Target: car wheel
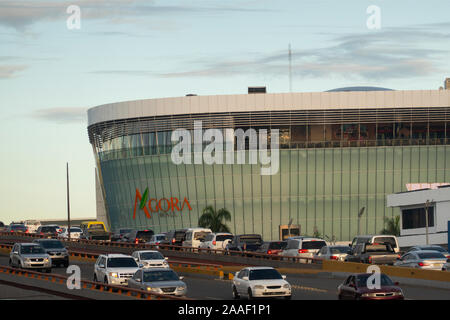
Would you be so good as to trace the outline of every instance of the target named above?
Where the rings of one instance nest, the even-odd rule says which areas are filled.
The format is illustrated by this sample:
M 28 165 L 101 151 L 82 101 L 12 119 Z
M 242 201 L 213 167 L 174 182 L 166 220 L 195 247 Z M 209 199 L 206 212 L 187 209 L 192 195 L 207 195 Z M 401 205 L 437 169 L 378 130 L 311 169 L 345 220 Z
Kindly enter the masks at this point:
M 285 296 L 284 299 L 287 300 L 291 300 L 292 296 L 290 294 L 289 296 Z
M 252 291 L 249 287 L 248 292 L 248 298 L 249 300 L 253 300 L 254 298 L 252 292 Z
M 241 298 L 240 297 L 235 286 L 233 286 L 233 299 L 237 300 Z

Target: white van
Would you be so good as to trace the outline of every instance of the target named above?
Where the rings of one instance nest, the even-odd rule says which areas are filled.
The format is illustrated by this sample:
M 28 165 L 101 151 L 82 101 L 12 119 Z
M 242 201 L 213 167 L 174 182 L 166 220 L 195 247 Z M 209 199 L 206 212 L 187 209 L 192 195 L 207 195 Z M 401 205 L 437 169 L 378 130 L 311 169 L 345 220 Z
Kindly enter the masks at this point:
M 202 241 L 203 242 L 207 236 L 208 235 L 212 233 L 211 229 L 207 228 L 188 228 L 186 231 L 185 235 L 185 239 L 182 243 L 182 246 L 186 247 L 190 247 L 199 248 Z
M 356 236 L 353 240 L 351 244 L 352 249 L 354 249 L 355 248 L 357 244 L 366 243 L 389 243 L 396 253 L 399 253 L 400 249 L 398 243 L 397 237 L 393 235 L 364 235 L 360 236 Z
M 24 225 L 28 228 L 28 232 L 31 233 L 36 233 L 37 229 L 41 226 L 41 222 L 37 220 L 26 220 L 25 222 L 24 220 Z

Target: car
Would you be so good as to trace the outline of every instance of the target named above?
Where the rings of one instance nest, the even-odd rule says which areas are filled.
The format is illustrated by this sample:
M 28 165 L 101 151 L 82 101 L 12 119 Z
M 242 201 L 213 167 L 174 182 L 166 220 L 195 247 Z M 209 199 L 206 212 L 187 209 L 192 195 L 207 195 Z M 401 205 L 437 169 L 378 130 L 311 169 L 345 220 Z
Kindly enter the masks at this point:
M 119 229 L 114 233 L 113 233 L 111 237 L 111 241 L 118 242 L 123 241 L 124 236 L 125 236 L 133 230 L 129 228 L 121 228 L 123 229 Z
M 63 231 L 63 227 L 59 226 L 61 225 L 53 224 L 50 224 L 45 226 L 54 227 L 55 227 L 58 234 L 62 232 Z
M 6 227 L 7 228 L 3 222 L 1 220 L 0 223 L 0 232 L 6 231 Z
M 6 232 L 9 232 L 14 233 L 12 232 L 21 233 L 28 233 L 28 228 L 23 224 L 11 224 L 7 227 Z
M 102 221 L 86 221 L 88 222 L 83 222 L 80 224 L 80 228 L 81 228 L 83 232 L 81 236 L 82 239 L 91 240 L 96 240 L 109 241 L 111 236 L 111 235 L 107 230 L 106 226 L 105 225 Z
M 326 245 L 328 246 L 324 246 L 314 255 L 314 259 L 321 260 L 329 260 L 344 261 L 348 254 L 351 254 L 352 250 L 349 246 L 337 245 Z
M 249 299 L 267 297 L 283 297 L 286 299 L 291 299 L 292 293 L 290 284 L 285 280 L 286 276 L 282 275 L 275 269 L 271 267 L 246 267 L 235 274 L 232 284 L 232 294 L 234 299 L 238 299 L 243 296 L 247 296 Z
M 73 239 L 80 239 L 82 234 L 82 232 L 81 228 L 77 227 L 70 227 L 70 238 Z M 68 228 L 64 228 L 63 232 L 62 232 L 59 234 L 58 235 L 59 238 L 67 238 L 69 237 Z
M 46 253 L 42 247 L 35 243 L 18 243 L 14 244 L 10 253 L 9 262 L 10 267 L 18 267 L 24 269 L 36 269 L 47 272 L 47 273 L 51 272 L 52 262 L 50 256 Z
M 199 248 L 201 243 L 205 241 L 206 236 L 212 233 L 211 229 L 207 228 L 187 228 L 186 233 L 184 241 L 182 242 L 182 246 L 185 247 L 195 248 Z
M 52 225 L 42 225 L 40 226 L 39 226 L 36 232 L 36 234 L 48 237 L 49 238 L 57 238 L 58 234 L 58 230 L 56 226 Z
M 154 245 L 158 250 L 159 246 L 158 245 L 162 243 L 165 239 L 166 235 L 166 233 L 161 233 L 157 234 L 154 234 L 147 243 L 147 244 Z
M 318 238 L 308 237 L 294 237 L 288 239 L 286 248 L 279 255 L 293 257 L 311 258 L 323 247 L 327 245 L 326 241 L 322 239 Z M 301 259 L 300 262 L 305 263 L 311 263 L 313 259 Z
M 356 246 L 356 245 L 360 244 L 369 243 L 389 243 L 396 253 L 400 253 L 400 248 L 399 246 L 397 237 L 394 235 L 360 235 L 355 237 L 354 238 L 350 246 L 354 250 Z
M 142 250 L 138 251 L 134 251 L 131 256 L 135 259 L 138 264 L 142 264 L 144 268 L 153 268 L 157 267 L 162 268 L 169 268 L 169 266 L 168 261 L 167 263 L 168 258 L 165 258 L 159 251 L 153 250 Z
M 400 287 L 398 287 L 398 282 L 393 282 L 388 276 L 383 273 L 379 274 L 380 278 L 380 286 L 377 288 L 371 288 L 368 285 L 371 281 L 370 277 L 374 275 L 373 273 L 361 273 L 359 274 L 352 274 L 347 277 L 342 284 L 338 285 L 338 299 L 341 300 L 404 300 L 404 294 Z
M 126 242 L 130 242 L 135 244 L 144 243 L 148 242 L 154 234 L 153 230 L 147 229 L 143 229 L 145 230 L 132 230 L 123 238 L 126 239 Z
M 226 249 L 227 253 L 232 253 L 228 251 L 252 252 L 256 251 L 262 244 L 263 242 L 262 236 L 258 234 L 243 234 L 239 235 L 235 235 L 232 240 L 232 241 L 227 244 Z
M 424 250 L 422 251 L 413 251 L 405 254 L 397 260 L 394 264 L 395 266 L 415 268 L 418 268 L 426 270 L 442 270 L 448 259 L 441 253 L 433 250 Z
M 450 259 L 449 257 L 444 265 L 443 264 L 442 271 L 450 271 Z
M 187 295 L 187 288 L 186 284 L 182 281 L 184 278 L 177 275 L 176 272 L 171 269 L 163 268 L 152 268 L 150 269 L 139 269 L 128 282 L 128 287 L 143 290 L 148 292 L 166 295 L 183 296 Z
M 422 246 L 417 246 L 411 247 L 408 251 L 404 252 L 407 253 L 415 251 L 419 251 L 428 250 L 437 251 L 443 254 L 447 259 L 450 258 L 450 256 L 449 251 L 438 245 L 420 245 Z
M 36 233 L 36 232 L 38 228 L 41 224 L 41 222 L 37 220 L 26 220 L 25 219 L 24 224 L 28 229 L 28 232 L 31 233 Z
M 161 243 L 162 245 L 166 245 L 181 246 L 185 238 L 186 232 L 187 229 L 175 229 L 177 230 L 172 230 L 167 233 L 165 238 Z
M 62 266 L 67 268 L 69 265 L 69 255 L 68 251 L 64 246 L 61 241 L 54 239 L 37 239 L 32 242 L 39 245 L 44 249 L 44 251 L 51 257 L 52 265 L 58 266 Z
M 223 250 L 225 249 L 227 244 L 232 241 L 233 237 L 234 236 L 230 233 L 211 233 L 206 236 L 206 237 L 204 241 L 200 243 L 200 248 L 206 249 Z
M 128 280 L 134 275 L 139 268 L 139 266 L 133 257 L 128 255 L 120 254 L 101 254 L 96 261 L 94 268 L 94 273 L 93 278 L 94 282 L 101 282 L 107 284 L 127 286 Z
M 400 256 L 392 247 L 390 243 L 369 243 L 358 243 L 353 251 L 345 257 L 344 261 L 349 262 L 364 263 L 382 265 L 394 265 L 394 264 Z
M 287 245 L 287 241 L 265 241 L 256 251 L 256 252 L 271 255 L 278 255 L 285 249 Z

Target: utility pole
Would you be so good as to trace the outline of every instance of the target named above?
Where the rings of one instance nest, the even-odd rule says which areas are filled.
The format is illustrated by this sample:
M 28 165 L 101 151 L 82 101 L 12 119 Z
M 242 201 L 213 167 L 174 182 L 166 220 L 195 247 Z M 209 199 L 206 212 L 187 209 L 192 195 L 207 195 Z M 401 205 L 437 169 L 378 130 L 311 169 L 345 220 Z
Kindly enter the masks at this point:
M 67 206 L 68 224 L 68 238 L 70 242 L 70 229 L 71 225 L 70 220 L 70 205 L 69 188 L 69 168 L 68 163 L 66 163 L 66 167 L 67 183 Z
M 289 66 L 289 92 L 292 92 L 292 57 L 291 46 L 289 42 L 288 50 Z

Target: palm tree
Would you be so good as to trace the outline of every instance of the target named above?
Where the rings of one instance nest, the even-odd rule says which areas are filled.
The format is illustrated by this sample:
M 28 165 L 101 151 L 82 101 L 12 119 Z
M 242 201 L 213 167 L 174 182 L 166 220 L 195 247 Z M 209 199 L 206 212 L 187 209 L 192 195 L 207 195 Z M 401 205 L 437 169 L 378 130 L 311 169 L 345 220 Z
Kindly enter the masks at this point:
M 216 211 L 212 206 L 208 206 L 204 208 L 201 216 L 199 219 L 198 223 L 200 227 L 209 228 L 214 232 L 230 232 L 230 230 L 226 224 L 221 221 L 231 221 L 231 214 L 227 209 L 223 208 Z
M 398 236 L 400 235 L 400 216 L 394 216 L 396 217 L 389 218 L 385 217 L 385 222 L 386 228 L 381 231 L 381 234 L 388 234 Z

